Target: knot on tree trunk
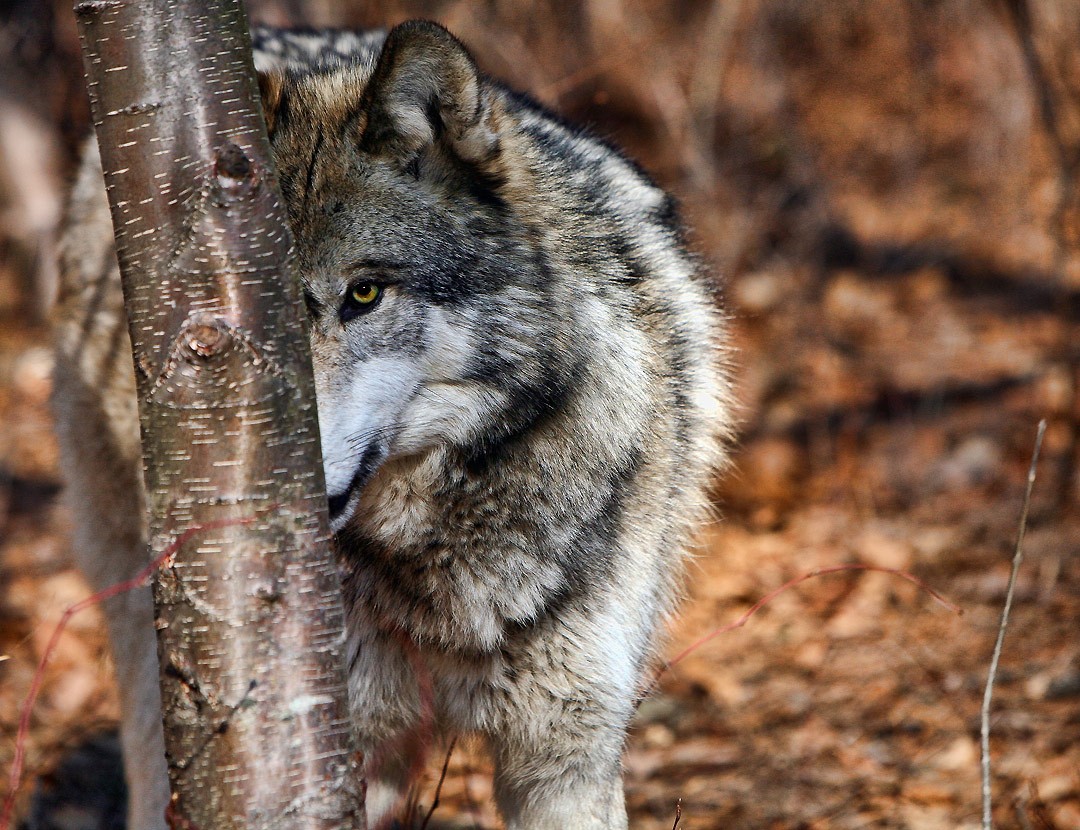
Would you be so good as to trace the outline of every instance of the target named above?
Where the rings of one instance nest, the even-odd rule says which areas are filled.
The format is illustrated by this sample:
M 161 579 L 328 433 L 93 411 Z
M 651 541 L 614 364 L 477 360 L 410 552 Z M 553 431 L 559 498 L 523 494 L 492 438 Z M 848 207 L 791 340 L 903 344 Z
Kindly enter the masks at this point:
M 212 311 L 193 312 L 180 327 L 172 342 L 168 356 L 150 394 L 153 401 L 170 409 L 197 409 L 218 408 L 223 411 L 239 410 L 262 403 L 278 395 L 292 397 L 278 364 L 261 350 L 244 331 Z
M 222 352 L 227 346 L 231 339 L 231 335 L 223 321 L 210 315 L 197 315 L 197 319 L 193 317 L 185 333 L 186 344 L 191 353 L 200 358 L 209 359 Z
M 242 180 L 251 174 L 252 163 L 241 148 L 233 142 L 228 142 L 217 150 L 215 169 L 223 185 L 228 181 Z
M 226 204 L 247 198 L 259 187 L 259 181 L 255 165 L 242 148 L 230 140 L 217 149 L 214 156 L 214 194 Z

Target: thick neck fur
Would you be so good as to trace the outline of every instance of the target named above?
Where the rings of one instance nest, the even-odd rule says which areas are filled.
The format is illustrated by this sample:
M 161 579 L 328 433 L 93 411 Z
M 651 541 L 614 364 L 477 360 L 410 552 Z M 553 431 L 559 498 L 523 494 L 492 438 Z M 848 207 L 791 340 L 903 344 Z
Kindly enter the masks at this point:
M 640 466 L 648 406 L 643 399 L 637 411 L 613 411 L 604 392 L 609 382 L 631 382 L 624 364 L 621 372 L 604 362 L 616 356 L 600 354 L 579 368 L 579 376 L 565 379 L 568 387 L 556 413 L 543 413 L 522 431 L 502 439 L 479 458 L 469 448 L 442 447 L 421 455 L 388 462 L 365 487 L 352 524 L 338 537 L 346 564 L 348 588 L 359 603 L 370 608 L 381 627 L 405 633 L 418 644 L 448 651 L 481 654 L 499 649 L 507 637 L 530 627 L 563 602 L 586 595 L 609 574 L 611 552 L 621 530 L 614 519 Z M 583 425 L 579 412 L 603 413 L 608 424 L 618 424 L 619 441 L 612 440 L 612 430 L 598 424 L 595 433 Z

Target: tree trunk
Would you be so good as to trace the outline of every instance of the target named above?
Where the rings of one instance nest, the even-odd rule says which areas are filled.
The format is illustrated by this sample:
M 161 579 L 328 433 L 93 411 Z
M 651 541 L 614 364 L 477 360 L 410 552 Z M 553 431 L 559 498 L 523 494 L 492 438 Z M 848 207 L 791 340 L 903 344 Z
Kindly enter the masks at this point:
M 174 827 L 216 830 L 268 828 L 361 829 L 364 819 L 350 744 L 342 653 L 344 620 L 339 579 L 330 547 L 308 339 L 288 224 L 278 190 L 258 100 L 246 21 L 239 0 L 89 0 L 76 4 L 98 138 L 114 223 L 137 376 L 152 556 L 182 541 L 159 569 L 154 588 Z

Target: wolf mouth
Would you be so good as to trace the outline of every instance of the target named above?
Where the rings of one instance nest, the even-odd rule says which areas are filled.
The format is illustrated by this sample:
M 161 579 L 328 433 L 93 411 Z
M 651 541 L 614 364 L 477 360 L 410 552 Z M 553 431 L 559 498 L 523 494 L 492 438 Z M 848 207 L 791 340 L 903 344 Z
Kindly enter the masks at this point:
M 328 503 L 329 517 L 332 522 L 336 521 L 344 512 L 353 493 L 359 485 L 355 476 L 345 491 L 336 495 L 328 496 Z
M 327 500 L 330 520 L 333 525 L 343 516 L 354 496 L 372 476 L 387 453 L 385 447 L 377 443 L 373 443 L 364 450 L 357 469 L 345 490 L 333 495 L 329 494 Z

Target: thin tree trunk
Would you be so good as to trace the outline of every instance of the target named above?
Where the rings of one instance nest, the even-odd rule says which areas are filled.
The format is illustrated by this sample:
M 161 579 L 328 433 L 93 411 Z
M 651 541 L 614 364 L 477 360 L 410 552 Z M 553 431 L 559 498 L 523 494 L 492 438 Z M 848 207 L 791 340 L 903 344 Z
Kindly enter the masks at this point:
M 76 3 L 92 104 L 116 235 L 137 376 L 153 557 L 183 541 L 161 567 L 154 587 L 174 827 L 210 830 L 289 828 L 347 830 L 364 826 L 349 738 L 345 692 L 341 590 L 329 538 L 308 341 L 289 233 L 260 112 L 246 21 L 239 0 L 89 0 Z

